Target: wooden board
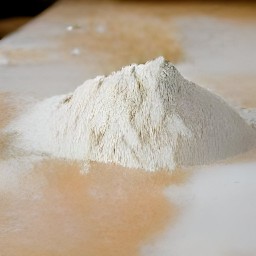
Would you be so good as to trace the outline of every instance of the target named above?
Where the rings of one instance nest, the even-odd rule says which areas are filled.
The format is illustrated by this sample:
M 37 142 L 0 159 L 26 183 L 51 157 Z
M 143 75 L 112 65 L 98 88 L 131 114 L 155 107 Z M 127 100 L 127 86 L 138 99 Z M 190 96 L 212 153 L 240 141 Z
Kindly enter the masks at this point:
M 118 166 L 93 163 L 89 174 L 81 175 L 81 165 L 57 159 L 49 160 L 35 159 L 17 154 L 10 158 L 8 145 L 14 138 L 3 136 L 0 129 L 0 255 L 7 256 L 51 255 L 126 256 L 140 255 L 211 256 L 252 256 L 256 254 L 256 220 L 256 152 L 252 151 L 245 154 L 214 165 L 180 169 L 173 172 L 146 173 L 140 170 L 132 170 Z M 173 62 L 185 77 L 219 94 L 236 107 L 256 108 L 256 8 L 256 4 L 194 3 L 141 3 L 122 1 L 103 1 L 98 3 L 82 1 L 61 1 L 13 34 L 0 41 L 0 128 L 4 128 L 25 106 L 22 100 L 30 96 L 40 99 L 72 91 L 85 80 L 101 74 L 107 74 L 133 62 L 141 63 L 161 55 Z M 19 101 L 7 100 L 10 92 L 23 95 Z

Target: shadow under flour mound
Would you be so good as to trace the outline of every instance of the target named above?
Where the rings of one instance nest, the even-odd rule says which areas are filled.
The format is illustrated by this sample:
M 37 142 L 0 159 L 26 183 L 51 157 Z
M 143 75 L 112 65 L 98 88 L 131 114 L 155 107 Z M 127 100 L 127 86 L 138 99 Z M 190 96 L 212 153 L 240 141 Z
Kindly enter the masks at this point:
M 0 132 L 0 161 L 3 160 L 10 158 L 12 154 L 12 144 L 14 140 L 14 136 L 13 134 L 3 133 Z
M 29 104 L 31 104 L 33 100 L 28 97 L 26 97 L 19 95 L 13 94 L 9 92 L 0 92 L 0 160 L 5 160 L 13 156 L 16 157 L 22 155 L 22 151 L 15 149 L 15 140 L 17 136 L 16 132 L 9 132 L 4 129 L 27 108 Z
M 2 129 L 7 126 L 12 119 L 16 116 L 17 112 L 17 108 L 11 98 L 10 94 L 6 92 L 0 92 L 0 160 L 1 160 L 5 158 L 10 144 L 12 140 L 12 136 L 8 134 L 1 132 L 1 128 Z
M 11 94 L 6 92 L 0 92 L 0 129 L 4 128 L 16 115 L 17 109 L 14 102 L 13 102 Z
M 182 184 L 187 178 L 187 174 L 182 171 L 176 171 L 172 174 L 166 172 L 148 173 L 113 165 L 92 163 L 90 172 L 85 175 L 81 175 L 79 164 L 48 160 L 41 163 L 30 173 L 19 180 L 22 184 L 22 191 L 15 191 L 12 195 L 8 194 L 0 200 L 0 242 L 1 252 L 5 255 L 34 255 L 91 255 L 113 256 L 118 255 L 138 255 L 140 246 L 154 236 L 163 231 L 166 225 L 175 220 L 178 209 L 166 199 L 162 191 L 170 184 Z

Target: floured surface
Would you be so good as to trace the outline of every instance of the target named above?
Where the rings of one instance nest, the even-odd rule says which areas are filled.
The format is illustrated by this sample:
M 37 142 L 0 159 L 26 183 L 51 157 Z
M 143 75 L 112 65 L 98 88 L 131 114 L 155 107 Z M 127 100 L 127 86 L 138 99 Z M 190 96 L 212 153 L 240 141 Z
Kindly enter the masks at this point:
M 114 172 L 98 173 L 87 183 L 89 188 L 102 187 L 100 199 L 88 195 L 85 180 L 81 180 L 77 170 L 69 174 L 68 168 L 62 171 L 53 166 L 56 176 L 40 170 L 33 173 L 27 171 L 37 159 L 30 159 L 28 163 L 21 159 L 11 165 L 9 161 L 1 162 L 1 182 L 0 221 L 2 236 L 0 243 L 8 256 L 31 255 L 63 255 L 67 252 L 77 254 L 90 249 L 91 255 L 97 255 L 99 248 L 105 248 L 100 252 L 126 254 L 125 250 L 132 255 L 178 255 L 203 256 L 207 255 L 228 256 L 255 256 L 255 190 L 255 152 L 251 151 L 244 155 L 230 159 L 222 164 L 194 170 L 189 178 L 178 184 L 162 182 L 158 183 L 156 177 L 144 184 L 147 174 L 141 174 L 141 178 L 125 174 L 123 179 Z M 87 78 L 117 69 L 132 62 L 143 62 L 154 57 L 147 50 L 148 44 L 152 42 L 152 36 L 148 37 L 140 56 L 132 55 L 138 59 L 128 60 L 121 56 L 116 62 L 110 62 L 114 57 L 98 54 L 95 48 L 92 55 L 81 45 L 77 45 L 76 37 L 85 41 L 84 28 L 88 20 L 95 20 L 95 24 L 89 28 L 95 32 L 95 38 L 105 39 L 109 36 L 103 33 L 105 28 L 97 25 L 116 12 L 129 19 L 146 15 L 164 26 L 160 31 L 167 31 L 170 27 L 171 35 L 164 35 L 163 41 L 166 50 L 166 43 L 178 45 L 181 53 L 181 58 L 177 60 L 178 69 L 190 80 L 213 90 L 238 107 L 255 108 L 255 59 L 255 5 L 245 4 L 186 4 L 142 5 L 126 3 L 121 6 L 116 3 L 106 9 L 107 3 L 99 8 L 98 4 L 91 5 L 91 9 L 84 3 L 75 4 L 73 0 L 69 5 L 60 4 L 21 31 L 1 41 L 0 74 L 0 90 L 27 93 L 41 97 L 46 97 L 72 91 Z M 114 216 L 121 216 L 113 196 L 118 193 L 117 184 L 127 185 L 123 192 L 130 199 L 120 204 L 129 221 L 120 221 L 118 228 L 113 229 L 107 223 L 113 224 Z M 144 208 L 157 214 L 149 216 L 148 222 L 144 220 L 143 228 L 136 227 L 139 220 L 145 216 Z M 97 237 L 103 234 L 105 230 L 110 230 L 109 239 L 99 245 Z M 91 213 L 104 212 L 101 204 L 109 215 L 103 218 L 103 214 L 94 217 L 84 210 L 90 208 Z M 137 179 L 142 187 L 136 186 L 132 194 L 133 187 L 128 185 Z M 81 24 L 80 28 L 68 31 L 67 26 Z M 15 171 L 21 164 L 27 167 L 24 172 Z M 86 248 L 80 243 L 82 239 L 77 234 L 85 236 Z M 157 33 L 157 26 L 153 26 L 149 35 Z M 161 193 L 166 189 L 169 200 Z M 152 208 L 147 208 L 144 201 L 148 204 L 152 202 Z M 92 225 L 84 220 L 84 215 L 91 221 Z M 164 180 L 169 180 L 168 176 L 161 174 Z M 131 44 L 126 42 L 125 45 L 128 50 Z M 52 181 L 50 185 L 44 182 L 48 179 Z M 88 197 L 93 198 L 94 202 L 87 201 Z M 89 233 L 92 240 L 86 240 Z M 143 22 L 137 27 L 142 29 Z M 100 61 L 104 57 L 104 66 Z M 25 182 L 22 174 L 29 181 Z M 166 55 L 160 51 L 158 55 Z M 110 200 L 108 205 L 106 194 Z M 116 27 L 118 36 L 118 30 L 122 27 Z M 108 182 L 112 187 L 107 188 Z M 76 248 L 82 249 L 77 253 Z M 17 55 L 21 47 L 22 51 Z M 94 62 L 94 56 L 98 61 Z M 11 191 L 13 195 L 7 194 Z
M 18 183 L 11 179 L 5 181 L 6 191 L 0 201 L 1 206 L 0 217 L 1 222 L 0 237 L 0 246 L 2 255 L 19 255 L 23 256 L 36 255 L 85 255 L 126 255 L 139 255 L 139 247 L 151 238 L 152 234 L 161 232 L 167 224 L 172 223 L 177 215 L 177 207 L 169 202 L 163 193 L 163 189 L 172 184 L 181 184 L 186 181 L 187 175 L 181 171 L 177 171 L 172 176 L 165 172 L 161 172 L 154 174 L 123 168 L 117 166 L 93 164 L 90 172 L 85 176 L 80 173 L 78 165 L 57 161 L 49 161 L 39 162 L 32 170 L 24 169 L 20 166 L 12 171 L 20 176 Z M 1 169 L 1 176 L 6 175 L 7 170 Z
M 59 3 L 15 34 L 1 40 L 0 45 L 0 89 L 29 93 L 41 97 L 47 97 L 68 92 L 75 89 L 77 84 L 81 84 L 84 80 L 95 77 L 99 74 L 106 74 L 131 63 L 142 63 L 161 55 L 165 57 L 175 64 L 189 65 L 188 69 L 184 68 L 180 71 L 188 78 L 203 86 L 206 82 L 202 78 L 205 74 L 205 69 L 214 70 L 219 67 L 226 69 L 229 65 L 233 68 L 244 54 L 251 68 L 255 65 L 255 4 L 235 4 L 231 5 L 219 4 L 200 4 L 196 3 L 183 5 L 176 3 L 166 3 L 162 4 L 117 2 L 110 4 L 106 2 L 98 3 L 71 2 Z M 235 72 L 227 72 L 224 77 L 219 78 L 220 68 L 216 74 L 207 73 L 207 79 L 216 79 L 218 84 L 226 77 L 233 77 Z M 241 88 L 237 81 L 240 71 L 236 69 L 236 78 L 231 81 Z M 214 82 L 206 84 L 208 87 L 214 88 L 219 85 Z M 220 60 L 214 65 L 207 61 Z M 251 73 L 252 81 L 256 81 L 253 71 Z M 221 95 L 223 86 L 221 84 L 218 91 Z M 239 51 L 234 50 L 238 47 Z M 227 91 L 224 96 L 228 95 Z
M 182 44 L 184 53 L 186 56 L 186 61 L 179 63 L 177 67 L 183 74 L 204 87 L 208 88 L 221 95 L 235 105 L 254 108 L 256 107 L 256 102 L 255 98 L 256 92 L 256 78 L 255 74 L 256 58 L 255 46 L 256 42 L 256 21 L 246 22 L 241 22 L 236 19 L 232 20 L 224 20 L 213 17 L 198 16 L 194 17 L 178 18 L 176 22 L 179 28 L 183 38 Z
M 196 255 L 201 256 L 205 255 L 214 256 L 219 255 L 223 256 L 240 255 L 246 255 L 251 256 L 255 255 L 256 247 L 256 225 L 254 217 L 256 213 L 256 175 L 255 168 L 256 160 L 254 156 L 254 161 L 250 163 L 228 164 L 223 166 L 205 167 L 195 172 L 189 183 L 181 187 L 170 187 L 165 191 L 171 201 L 175 202 L 182 206 L 183 210 L 178 221 L 173 225 L 162 235 L 143 248 L 142 255 L 161 255 L 165 256 L 170 255 L 175 255 L 179 256 L 188 255 Z

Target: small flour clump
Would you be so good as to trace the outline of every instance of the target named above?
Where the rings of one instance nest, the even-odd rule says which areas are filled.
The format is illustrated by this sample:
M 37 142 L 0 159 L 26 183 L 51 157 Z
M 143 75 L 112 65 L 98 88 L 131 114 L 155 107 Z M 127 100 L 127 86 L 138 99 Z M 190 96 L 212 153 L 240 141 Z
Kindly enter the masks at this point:
M 101 76 L 88 80 L 71 94 L 53 97 L 36 104 L 34 108 L 13 123 L 9 128 L 19 134 L 17 142 L 20 148 L 36 153 L 42 153 L 57 157 L 83 161 L 87 163 L 94 161 L 119 164 L 131 168 L 139 168 L 151 171 L 162 169 L 172 170 L 177 166 L 184 166 L 210 163 L 245 151 L 255 146 L 255 129 L 246 123 L 234 109 L 216 95 L 183 78 L 177 70 L 171 63 L 161 57 L 142 65 L 133 64 L 107 76 Z

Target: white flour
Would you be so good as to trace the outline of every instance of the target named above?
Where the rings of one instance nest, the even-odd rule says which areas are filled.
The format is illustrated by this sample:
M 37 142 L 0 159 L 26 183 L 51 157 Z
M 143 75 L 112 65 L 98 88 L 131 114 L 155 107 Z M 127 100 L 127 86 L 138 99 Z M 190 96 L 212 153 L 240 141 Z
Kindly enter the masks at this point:
M 68 159 L 83 160 L 86 164 L 90 161 L 110 162 L 133 168 L 140 168 L 150 171 L 161 169 L 171 170 L 178 165 L 186 165 L 205 164 L 237 154 L 247 150 L 255 145 L 255 130 L 250 126 L 228 105 L 220 98 L 208 91 L 184 79 L 172 64 L 162 58 L 159 58 L 144 65 L 131 65 L 106 77 L 101 76 L 92 80 L 88 80 L 71 94 L 49 98 L 39 103 L 32 109 L 13 123 L 9 129 L 18 133 L 19 135 L 16 143 L 22 148 L 32 152 L 43 153 Z

